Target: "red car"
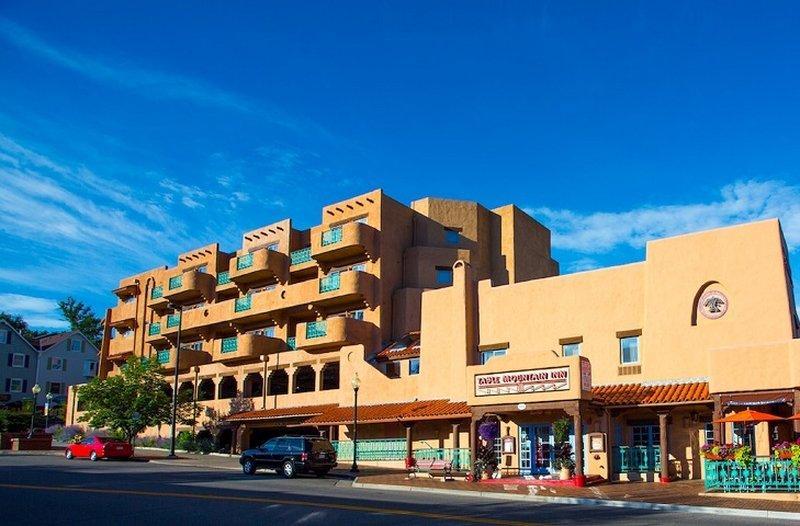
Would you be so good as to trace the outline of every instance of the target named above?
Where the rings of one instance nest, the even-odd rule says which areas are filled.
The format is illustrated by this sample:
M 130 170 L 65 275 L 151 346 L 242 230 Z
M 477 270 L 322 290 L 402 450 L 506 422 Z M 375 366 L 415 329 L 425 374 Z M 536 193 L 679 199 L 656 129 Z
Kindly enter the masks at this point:
M 133 450 L 130 444 L 108 437 L 93 436 L 84 439 L 80 443 L 70 444 L 65 451 L 65 458 L 69 460 L 76 458 L 88 458 L 94 462 L 102 458 L 112 458 L 127 459 L 133 456 Z

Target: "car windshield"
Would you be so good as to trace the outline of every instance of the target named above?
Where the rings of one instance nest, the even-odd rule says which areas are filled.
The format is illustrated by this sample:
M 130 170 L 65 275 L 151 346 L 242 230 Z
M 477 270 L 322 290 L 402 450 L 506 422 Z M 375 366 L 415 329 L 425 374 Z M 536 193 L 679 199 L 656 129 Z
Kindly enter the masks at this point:
M 328 452 L 335 451 L 331 443 L 327 440 L 315 439 L 317 440 L 310 440 L 312 452 Z
M 110 442 L 114 441 L 114 439 L 109 437 L 104 437 L 96 436 L 95 438 L 97 442 L 103 443 Z

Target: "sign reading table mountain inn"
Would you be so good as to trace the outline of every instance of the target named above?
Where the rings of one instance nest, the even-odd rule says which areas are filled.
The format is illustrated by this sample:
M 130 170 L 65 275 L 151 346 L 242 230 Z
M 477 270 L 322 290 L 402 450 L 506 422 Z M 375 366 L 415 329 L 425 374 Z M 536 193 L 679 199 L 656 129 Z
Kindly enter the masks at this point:
M 544 392 L 569 390 L 569 367 L 556 367 L 558 368 L 535 369 L 475 375 L 475 396 L 487 396 Z

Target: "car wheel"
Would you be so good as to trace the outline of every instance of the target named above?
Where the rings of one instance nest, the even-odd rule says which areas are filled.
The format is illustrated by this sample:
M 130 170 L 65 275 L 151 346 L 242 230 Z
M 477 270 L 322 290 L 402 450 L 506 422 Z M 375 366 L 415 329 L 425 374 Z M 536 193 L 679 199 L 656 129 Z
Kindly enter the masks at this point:
M 67 460 L 71 460 L 75 457 L 70 449 L 67 449 L 65 452 L 65 457 Z
M 250 459 L 246 459 L 242 466 L 243 472 L 248 475 L 254 475 L 256 471 L 256 466 L 254 462 Z
M 96 452 L 94 451 L 92 451 L 89 457 L 91 461 L 97 461 L 99 458 Z
M 294 463 L 290 460 L 288 460 L 283 463 L 282 468 L 282 474 L 286 479 L 295 477 L 295 468 Z

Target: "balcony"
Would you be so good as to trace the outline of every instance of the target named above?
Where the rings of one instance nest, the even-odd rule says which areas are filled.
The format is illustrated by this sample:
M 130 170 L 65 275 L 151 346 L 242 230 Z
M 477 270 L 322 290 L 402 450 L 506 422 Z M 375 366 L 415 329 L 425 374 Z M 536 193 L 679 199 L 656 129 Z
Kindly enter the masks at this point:
M 211 356 L 206 352 L 183 347 L 180 352 L 180 359 L 179 370 L 185 370 L 197 366 L 206 364 L 210 362 Z M 165 370 L 165 372 L 174 372 L 176 355 L 174 347 L 169 349 L 163 349 L 158 351 L 156 357 L 158 362 Z
M 203 298 L 208 301 L 214 298 L 216 286 L 216 278 L 208 273 L 192 270 L 184 272 L 179 270 L 167 278 L 166 286 L 163 290 L 163 295 L 168 301 L 181 303 L 199 300 Z
M 136 304 L 135 300 L 130 302 L 119 304 L 111 309 L 110 325 L 111 327 L 132 329 L 136 327 Z
M 134 341 L 133 337 L 129 337 L 117 336 L 117 337 L 109 340 L 109 345 L 108 356 L 112 359 L 117 359 L 126 358 L 134 354 Z
M 164 290 L 163 285 L 158 285 L 153 287 L 150 292 L 148 300 L 148 306 L 158 311 L 161 311 L 167 308 L 169 301 L 163 294 Z
M 325 320 L 297 324 L 296 341 L 296 349 L 301 350 L 317 350 L 356 344 L 363 344 L 370 346 L 375 333 L 375 327 L 372 323 L 359 319 L 344 317 L 332 317 Z
M 220 339 L 214 342 L 212 362 L 222 362 L 227 364 L 246 361 L 251 361 L 258 360 L 261 355 L 272 354 L 286 350 L 286 345 L 284 341 L 278 338 L 271 337 L 258 334 L 243 334 L 239 335 Z
M 317 297 L 313 302 L 318 305 L 330 306 L 332 305 L 364 301 L 368 307 L 374 304 L 375 293 L 377 278 L 372 274 L 360 271 L 334 272 L 319 279 L 318 284 Z
M 154 321 L 147 325 L 146 324 L 145 339 L 146 343 L 151 343 L 164 340 L 164 336 L 161 331 L 162 327 L 162 321 Z
M 230 274 L 228 270 L 223 270 L 225 271 L 221 271 L 217 274 L 216 283 L 217 290 L 220 291 L 235 289 L 236 287 L 235 283 L 230 279 Z
M 276 279 L 281 282 L 285 282 L 288 276 L 288 263 L 286 255 L 266 248 L 262 248 L 240 256 L 231 260 L 229 268 L 229 278 L 238 285 L 266 281 Z
M 350 222 L 333 228 L 317 227 L 312 228 L 311 237 L 312 241 L 311 250 L 311 256 L 319 262 L 331 262 L 341 259 L 365 254 L 371 259 L 375 259 L 377 255 L 377 239 L 378 231 L 365 223 Z

